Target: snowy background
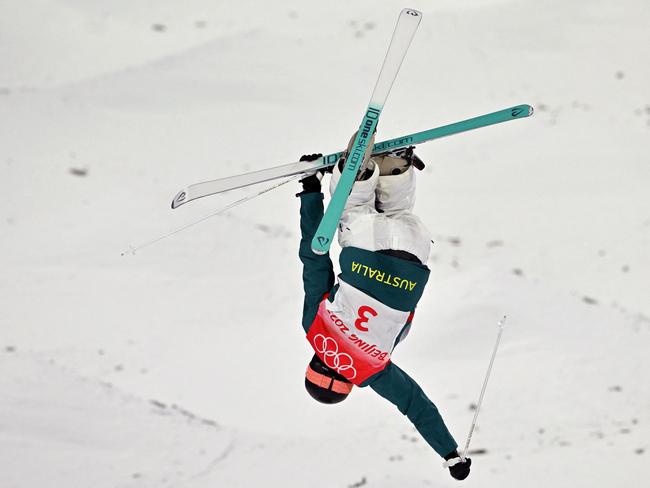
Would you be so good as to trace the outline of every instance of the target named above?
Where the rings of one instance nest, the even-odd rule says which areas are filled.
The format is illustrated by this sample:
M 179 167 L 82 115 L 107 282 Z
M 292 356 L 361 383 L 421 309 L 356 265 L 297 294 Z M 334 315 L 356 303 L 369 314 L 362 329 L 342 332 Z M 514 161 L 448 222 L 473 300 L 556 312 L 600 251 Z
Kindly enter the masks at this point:
M 317 404 L 304 393 L 303 374 L 310 352 L 300 326 L 301 294 L 296 183 L 125 257 L 122 252 L 203 216 L 246 193 L 207 198 L 171 211 L 170 200 L 186 184 L 293 161 L 304 152 L 340 150 L 361 119 L 400 8 L 408 5 L 425 15 L 381 118 L 380 140 L 525 103 L 535 106 L 535 116 L 426 144 L 417 151 L 429 165 L 419 180 L 417 211 L 435 235 L 430 282 L 409 340 L 399 347 L 393 359 L 416 378 L 441 410 L 459 443 L 464 443 L 501 314 L 508 313 L 508 325 L 472 445 L 473 469 L 465 487 L 576 487 L 647 486 L 650 469 L 650 62 L 650 4 L 645 0 L 482 0 L 394 1 L 112 0 L 1 0 L 0 5 L 0 373 L 0 485 L 4 488 L 69 487 L 458 487 L 405 418 L 370 390 L 356 390 L 345 403 L 331 409 Z

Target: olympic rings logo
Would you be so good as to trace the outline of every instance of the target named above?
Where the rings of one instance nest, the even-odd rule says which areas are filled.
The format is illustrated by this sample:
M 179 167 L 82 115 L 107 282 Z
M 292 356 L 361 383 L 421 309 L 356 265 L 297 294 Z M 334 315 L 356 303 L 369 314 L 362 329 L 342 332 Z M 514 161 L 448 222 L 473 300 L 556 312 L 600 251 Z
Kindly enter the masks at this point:
M 322 354 L 325 364 L 332 369 L 333 369 L 342 374 L 345 370 L 349 373 L 343 374 L 349 379 L 356 378 L 357 372 L 353 365 L 353 359 L 348 353 L 339 353 L 338 348 L 338 344 L 333 338 L 325 336 L 321 334 L 317 334 L 314 338 L 314 347 L 317 352 Z

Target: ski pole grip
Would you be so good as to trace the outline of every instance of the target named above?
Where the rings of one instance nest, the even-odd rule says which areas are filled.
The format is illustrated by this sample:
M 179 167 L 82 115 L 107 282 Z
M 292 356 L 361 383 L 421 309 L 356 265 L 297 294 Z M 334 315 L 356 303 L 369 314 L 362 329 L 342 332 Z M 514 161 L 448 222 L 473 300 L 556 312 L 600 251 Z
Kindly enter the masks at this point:
M 447 460 L 442 463 L 443 468 L 446 469 L 455 466 L 455 465 L 460 463 L 465 462 L 461 457 L 457 457 Z

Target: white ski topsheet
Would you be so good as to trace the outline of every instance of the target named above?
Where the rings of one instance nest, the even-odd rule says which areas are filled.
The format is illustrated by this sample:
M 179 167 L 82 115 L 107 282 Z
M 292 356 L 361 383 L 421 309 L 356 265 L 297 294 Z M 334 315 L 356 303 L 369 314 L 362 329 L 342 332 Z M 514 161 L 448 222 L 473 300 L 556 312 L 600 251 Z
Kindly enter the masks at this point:
M 410 45 L 412 39 L 419 25 L 421 14 L 415 10 L 404 9 L 400 13 L 394 32 L 367 109 L 350 149 L 342 175 L 331 198 L 312 240 L 311 247 L 314 253 L 321 255 L 328 251 L 337 228 L 340 217 L 342 213 L 370 139 L 375 131 L 379 118 L 388 95 Z
M 190 185 L 177 193 L 173 200 L 171 205 L 173 209 L 177 208 L 183 204 L 203 197 L 245 187 L 262 182 L 290 176 L 311 171 L 324 166 L 321 159 L 316 161 L 301 161 L 264 169 L 239 175 L 231 176 L 209 181 L 202 182 Z
M 383 107 L 402 64 L 406 53 L 415 34 L 422 18 L 422 13 L 414 9 L 404 8 L 401 12 L 396 26 L 370 101 L 370 106 L 381 108 Z

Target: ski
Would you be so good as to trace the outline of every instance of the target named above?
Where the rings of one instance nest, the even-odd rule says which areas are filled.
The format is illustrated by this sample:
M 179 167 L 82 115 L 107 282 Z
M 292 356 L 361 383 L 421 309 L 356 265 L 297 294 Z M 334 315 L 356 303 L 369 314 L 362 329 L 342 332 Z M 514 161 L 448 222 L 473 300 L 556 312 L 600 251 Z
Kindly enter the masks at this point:
M 201 198 L 277 179 L 331 167 L 339 160 L 344 151 L 340 151 L 323 156 L 320 160 L 309 162 L 295 162 L 238 175 L 192 184 L 177 193 L 171 204 L 173 209 L 191 201 Z M 444 137 L 484 127 L 530 116 L 533 112 L 533 108 L 529 105 L 523 104 L 506 109 L 475 117 L 450 124 L 376 143 L 373 148 L 373 155 L 376 155 L 420 144 Z
M 323 255 L 328 251 L 346 202 L 365 154 L 369 142 L 373 136 L 381 113 L 422 17 L 421 13 L 412 9 L 403 9 L 400 13 L 398 20 L 366 112 L 352 144 L 340 179 L 317 229 L 311 244 L 312 251 L 316 254 Z

